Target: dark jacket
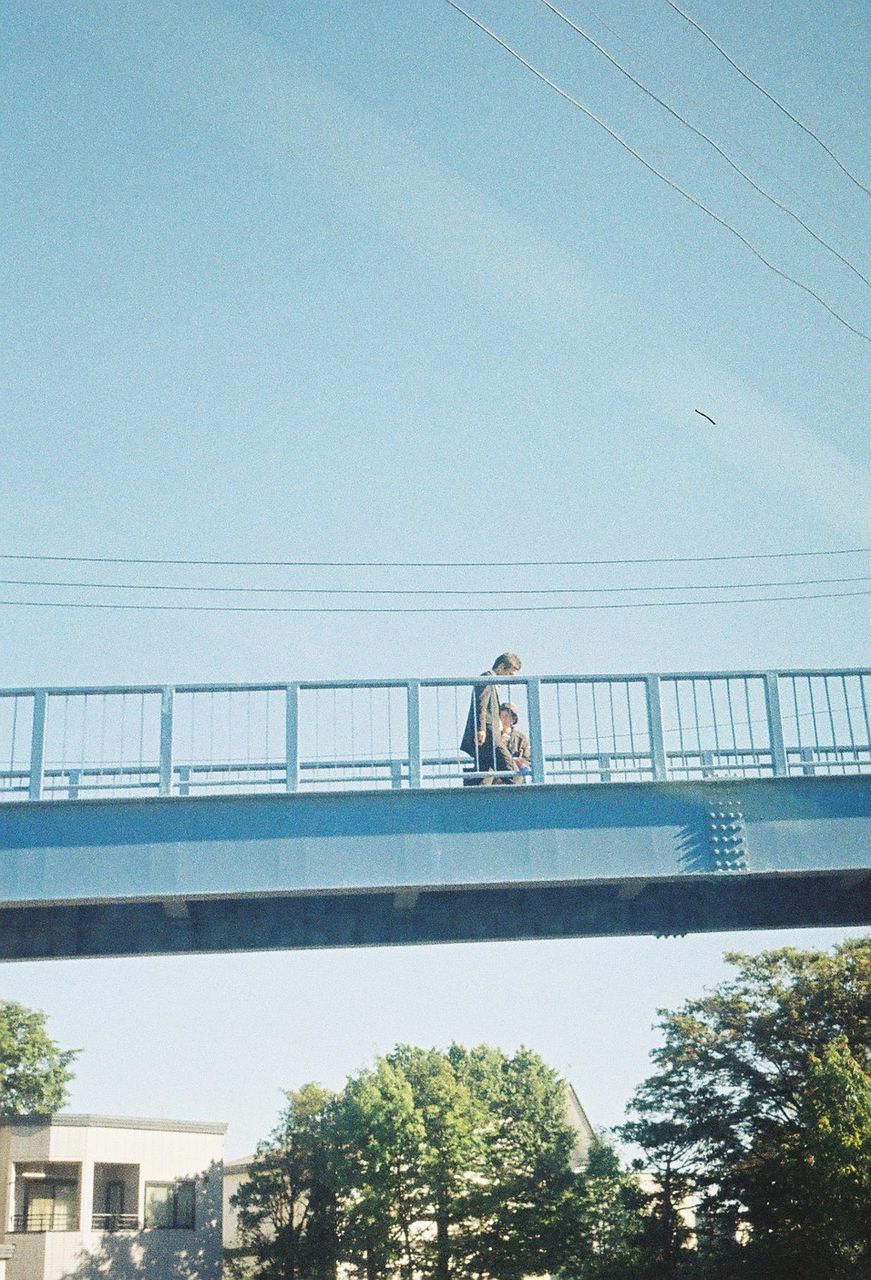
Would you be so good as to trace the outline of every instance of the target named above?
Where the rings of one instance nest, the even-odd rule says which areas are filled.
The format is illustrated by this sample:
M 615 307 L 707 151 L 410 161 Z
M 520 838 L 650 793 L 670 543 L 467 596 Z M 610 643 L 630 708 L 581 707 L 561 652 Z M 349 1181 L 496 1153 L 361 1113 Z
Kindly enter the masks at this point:
M 481 683 L 476 684 L 474 688 L 467 720 L 460 746 L 463 751 L 475 759 L 477 754 L 476 733 L 483 728 L 487 736 L 498 743 L 504 741 L 499 709 L 500 700 L 496 674 L 491 670 L 482 673 Z

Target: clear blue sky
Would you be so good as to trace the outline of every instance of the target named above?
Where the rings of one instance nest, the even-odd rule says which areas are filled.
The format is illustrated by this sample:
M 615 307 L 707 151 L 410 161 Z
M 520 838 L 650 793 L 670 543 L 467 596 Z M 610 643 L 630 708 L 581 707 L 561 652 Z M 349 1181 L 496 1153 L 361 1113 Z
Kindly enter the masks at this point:
M 440 0 L 408 4 L 258 0 L 8 0 L 0 19 L 5 57 L 2 452 L 0 552 L 289 559 L 537 559 L 730 553 L 871 545 L 867 407 L 870 348 L 665 187 Z M 229 1153 L 244 1153 L 272 1123 L 282 1089 L 314 1077 L 332 1083 L 396 1041 L 528 1043 L 570 1074 L 595 1123 L 614 1123 L 645 1066 L 654 1011 L 720 978 L 723 946 L 812 945 L 835 936 L 818 933 L 40 965 L 4 969 L 4 994 L 47 1009 L 55 1036 L 84 1050 L 71 1100 L 74 1109 L 229 1119 Z M 486 608 L 439 618 L 146 614 L 0 607 L 0 684 L 354 677 L 477 672 L 506 646 L 519 651 L 529 672 L 868 664 L 868 598 L 772 605 L 549 615 Z M 471 8 L 859 327 L 871 332 L 871 291 L 616 74 L 536 0 Z M 797 208 L 866 272 L 870 202 L 813 143 L 760 98 L 661 0 L 597 0 L 598 11 L 684 87 L 694 106 L 636 60 L 633 67 L 729 148 L 753 151 L 752 173 Z M 692 14 L 869 182 L 866 88 L 871 26 L 866 4 L 775 0 L 755 6 L 686 0 Z M 871 574 L 871 556 L 751 568 L 443 571 L 145 573 L 136 580 L 339 586 L 549 587 Z M 134 571 L 0 564 L 4 576 L 133 581 Z M 625 53 L 579 0 L 565 9 L 621 57 Z M 84 599 L 84 592 L 4 587 L 0 599 Z

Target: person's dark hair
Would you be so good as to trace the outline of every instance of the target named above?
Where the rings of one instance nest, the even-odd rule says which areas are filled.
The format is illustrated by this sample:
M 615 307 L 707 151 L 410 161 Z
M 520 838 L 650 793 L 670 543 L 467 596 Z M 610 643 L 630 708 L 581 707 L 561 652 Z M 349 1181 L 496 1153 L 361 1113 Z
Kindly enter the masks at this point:
M 508 665 L 516 667 L 519 670 L 522 666 L 521 659 L 514 653 L 510 652 L 506 652 L 499 655 L 493 662 L 492 670 L 496 670 L 498 667 Z

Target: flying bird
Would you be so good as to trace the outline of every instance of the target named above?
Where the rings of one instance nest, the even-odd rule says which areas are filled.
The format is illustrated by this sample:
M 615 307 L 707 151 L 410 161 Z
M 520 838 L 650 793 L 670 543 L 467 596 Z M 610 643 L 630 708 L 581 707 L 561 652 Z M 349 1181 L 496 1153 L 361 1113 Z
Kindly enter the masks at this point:
M 717 425 L 716 424 L 715 420 L 705 413 L 695 408 L 694 412 L 708 421 L 713 425 Z

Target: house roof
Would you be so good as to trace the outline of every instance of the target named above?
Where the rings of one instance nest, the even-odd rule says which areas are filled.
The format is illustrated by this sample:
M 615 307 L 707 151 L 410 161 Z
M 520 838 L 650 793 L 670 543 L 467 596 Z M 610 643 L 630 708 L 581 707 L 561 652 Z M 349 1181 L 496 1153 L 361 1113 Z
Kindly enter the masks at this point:
M 0 1126 L 29 1126 L 113 1128 L 162 1131 L 166 1132 L 223 1135 L 227 1129 L 227 1123 L 220 1123 L 96 1115 L 90 1114 L 59 1113 L 52 1115 L 19 1115 L 0 1118 Z

